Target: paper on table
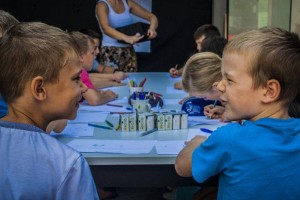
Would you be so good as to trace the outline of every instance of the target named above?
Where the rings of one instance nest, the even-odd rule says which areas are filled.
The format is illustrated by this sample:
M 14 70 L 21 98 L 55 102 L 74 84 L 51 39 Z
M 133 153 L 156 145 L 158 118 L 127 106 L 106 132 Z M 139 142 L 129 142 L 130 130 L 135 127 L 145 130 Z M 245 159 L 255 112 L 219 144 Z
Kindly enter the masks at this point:
M 185 141 L 157 141 L 155 144 L 156 150 L 158 155 L 159 154 L 165 154 L 176 155 L 183 149 Z
M 59 136 L 74 137 L 89 136 L 93 136 L 94 128 L 95 127 L 91 127 L 87 125 L 89 124 L 72 124 L 68 123 L 64 130 L 59 134 L 52 132 L 51 131 L 50 135 L 55 136 Z
M 189 116 L 188 119 L 188 126 L 190 127 L 192 126 L 205 124 L 208 125 L 218 125 L 223 126 L 221 125 L 225 125 L 228 123 L 221 122 L 220 119 L 212 119 L 208 118 L 205 116 Z
M 125 106 L 123 107 L 119 107 L 103 105 L 99 106 L 92 106 L 83 104 L 81 105 L 80 106 L 78 110 L 81 111 L 93 111 L 109 113 L 110 112 L 132 112 L 129 110 L 127 110 Z
M 178 90 L 176 89 L 172 86 L 167 86 L 166 93 L 169 94 L 184 94 L 182 95 L 186 94 L 187 96 L 187 93 L 183 90 Z
M 181 99 L 164 99 L 164 104 L 167 105 L 179 105 L 179 101 L 183 100 Z
M 187 142 L 188 141 L 189 141 L 197 135 L 208 137 L 212 134 L 208 133 L 207 133 L 200 130 L 200 128 L 203 128 L 208 129 L 214 131 L 220 127 L 226 125 L 226 123 L 224 123 L 221 125 L 217 124 L 213 125 L 208 125 L 202 126 L 198 128 L 189 129 L 188 132 Z
M 82 123 L 99 122 L 104 122 L 106 118 L 107 114 L 108 113 L 96 112 L 79 112 L 78 111 L 77 116 L 74 120 L 71 120 L 67 123 Z
M 145 154 L 150 153 L 150 152 L 154 146 L 155 141 L 149 140 L 144 141 L 140 140 L 101 140 L 89 139 L 85 140 L 79 139 L 75 139 L 70 142 L 66 144 L 68 145 L 80 152 L 96 152 L 109 153 L 130 154 Z
M 189 129 L 188 136 L 186 141 L 190 141 L 192 139 L 196 136 L 198 135 L 206 137 L 208 137 L 211 135 L 208 133 L 203 132 L 199 129 Z

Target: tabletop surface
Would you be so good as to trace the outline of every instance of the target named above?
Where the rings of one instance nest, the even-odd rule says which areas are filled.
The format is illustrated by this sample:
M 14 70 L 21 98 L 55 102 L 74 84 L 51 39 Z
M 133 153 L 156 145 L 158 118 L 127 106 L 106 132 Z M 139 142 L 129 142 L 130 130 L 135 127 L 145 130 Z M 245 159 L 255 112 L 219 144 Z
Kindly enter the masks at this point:
M 176 155 L 172 154 L 166 154 L 164 155 L 158 154 L 154 147 L 148 154 L 128 154 L 106 153 L 101 153 L 97 152 L 87 153 L 82 152 L 84 156 L 90 165 L 161 165 L 174 164 L 175 162 Z M 59 136 L 56 138 L 65 144 L 73 140 L 81 140 L 83 141 L 88 139 L 103 140 L 124 140 L 128 141 L 132 140 L 155 141 L 184 141 L 187 139 L 190 129 L 171 130 L 157 131 L 142 137 L 140 136 L 140 132 L 125 132 L 108 130 L 99 128 L 95 128 L 92 137 L 82 137 L 76 138 Z M 171 78 L 168 73 L 129 73 L 128 80 L 124 80 L 124 82 L 128 83 L 128 81 L 134 80 L 139 83 L 145 78 L 144 91 L 152 91 L 163 95 L 164 101 L 169 102 L 161 109 L 174 109 L 181 110 L 181 105 L 177 102 L 188 95 L 182 90 L 177 91 L 173 89 L 173 84 L 179 80 L 178 78 Z M 119 87 L 107 88 L 119 93 L 119 103 L 117 103 L 128 107 L 129 85 Z M 87 114 L 92 111 L 79 111 L 78 115 Z

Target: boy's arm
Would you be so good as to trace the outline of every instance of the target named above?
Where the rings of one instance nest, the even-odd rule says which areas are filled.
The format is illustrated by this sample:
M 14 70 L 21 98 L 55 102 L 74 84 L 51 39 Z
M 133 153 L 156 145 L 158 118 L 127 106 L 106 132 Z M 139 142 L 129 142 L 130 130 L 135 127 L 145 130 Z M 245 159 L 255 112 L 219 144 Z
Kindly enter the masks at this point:
M 200 144 L 206 140 L 206 137 L 199 136 L 195 136 L 191 141 L 187 142 L 185 147 L 180 152 L 177 156 L 175 164 L 175 169 L 178 175 L 182 176 L 183 177 L 191 177 L 192 175 L 192 154 L 193 152 Z
M 96 79 L 99 79 L 104 80 L 102 79 L 117 81 L 119 82 L 123 80 L 129 76 L 125 73 L 120 71 L 118 71 L 114 73 L 89 73 L 89 76 L 92 82 L 93 81 Z
M 88 104 L 93 106 L 100 105 L 104 104 L 112 100 L 117 98 L 118 96 L 117 94 L 109 90 L 105 91 L 99 91 L 95 89 L 88 89 L 87 92 L 83 93 L 83 97 L 84 97 Z

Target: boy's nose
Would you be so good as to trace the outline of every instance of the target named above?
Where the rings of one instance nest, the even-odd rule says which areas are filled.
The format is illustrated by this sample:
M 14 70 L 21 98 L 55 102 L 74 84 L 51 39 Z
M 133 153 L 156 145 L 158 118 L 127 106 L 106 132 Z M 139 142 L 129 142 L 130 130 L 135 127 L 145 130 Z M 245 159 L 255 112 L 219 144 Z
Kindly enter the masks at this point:
M 225 86 L 223 82 L 223 80 L 222 80 L 218 82 L 216 88 L 217 86 L 217 89 L 221 92 L 225 92 Z

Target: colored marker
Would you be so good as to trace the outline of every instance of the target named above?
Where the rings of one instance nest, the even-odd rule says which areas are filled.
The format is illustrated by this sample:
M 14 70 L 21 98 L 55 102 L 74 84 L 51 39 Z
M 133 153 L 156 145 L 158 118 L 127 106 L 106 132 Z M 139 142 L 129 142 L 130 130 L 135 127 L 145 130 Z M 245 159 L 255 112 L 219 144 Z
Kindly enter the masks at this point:
M 217 103 L 217 100 L 215 100 L 213 106 L 213 108 L 215 108 Z M 211 120 L 212 116 L 212 114 L 210 117 Z
M 88 126 L 92 126 L 93 127 L 105 129 L 112 130 L 112 128 L 100 125 L 96 124 L 92 124 L 88 123 Z
M 201 131 L 207 133 L 211 134 L 213 131 L 209 129 L 205 128 L 200 128 Z
M 142 135 L 139 136 L 144 136 L 154 132 L 158 130 L 159 129 L 155 128 L 154 129 L 147 131 L 146 131 L 140 134 Z
M 109 106 L 118 107 L 124 107 L 121 105 L 113 104 L 108 103 L 105 105 Z

